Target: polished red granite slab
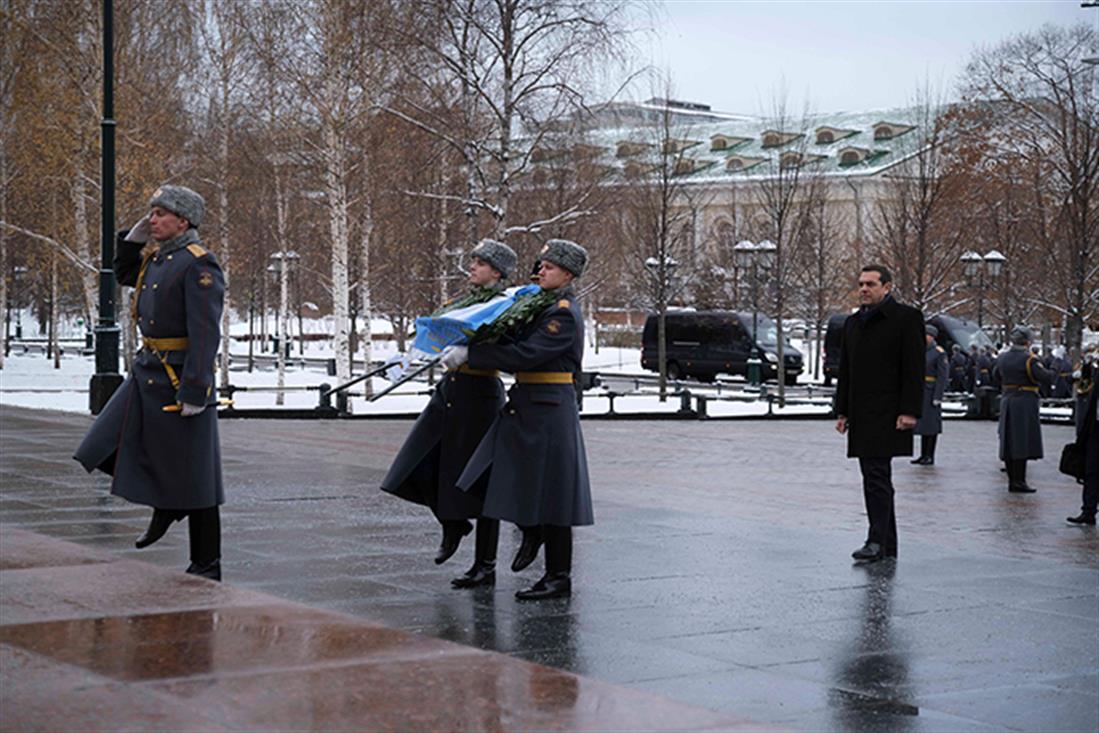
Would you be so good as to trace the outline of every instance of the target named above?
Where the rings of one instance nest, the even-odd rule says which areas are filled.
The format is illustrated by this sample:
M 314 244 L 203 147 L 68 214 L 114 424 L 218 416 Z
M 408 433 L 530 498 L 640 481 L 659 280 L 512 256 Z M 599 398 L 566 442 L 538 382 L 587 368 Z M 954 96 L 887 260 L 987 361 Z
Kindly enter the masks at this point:
M 127 730 L 218 731 L 225 730 L 430 731 L 635 731 L 766 730 L 766 726 L 519 660 L 284 601 L 134 561 L 117 560 L 73 544 L 17 530 L 5 530 L 0 552 L 0 731 Z

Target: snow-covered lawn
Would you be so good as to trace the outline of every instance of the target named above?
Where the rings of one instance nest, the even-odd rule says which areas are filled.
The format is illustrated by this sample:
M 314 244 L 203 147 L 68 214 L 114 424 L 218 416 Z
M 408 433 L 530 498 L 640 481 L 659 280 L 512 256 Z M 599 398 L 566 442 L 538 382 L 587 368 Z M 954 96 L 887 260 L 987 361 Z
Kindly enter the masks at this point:
M 0 404 L 84 413 L 88 411 L 88 385 L 95 368 L 94 357 L 67 355 L 61 360 L 61 369 L 53 370 L 52 361 L 39 354 L 22 355 L 13 353 L 6 360 L 0 375 Z M 251 374 L 243 367 L 247 362 L 246 353 L 235 354 L 229 380 L 233 386 L 246 388 L 232 395 L 237 408 L 263 408 L 276 406 L 275 386 L 277 377 L 269 355 Z M 287 368 L 284 407 L 311 408 L 318 404 L 318 385 L 338 383 L 319 363 L 301 363 L 292 357 Z M 427 403 L 429 384 L 415 380 L 373 403 L 366 401 L 359 386 L 351 400 L 351 411 L 356 414 L 407 414 L 419 412 Z M 653 376 L 641 367 L 639 349 L 601 347 L 598 353 L 591 346 L 585 351 L 584 370 Z M 671 397 L 662 404 L 654 393 L 618 397 L 613 405 L 616 413 L 672 413 L 680 409 L 679 397 Z M 707 414 L 714 416 L 767 414 L 767 402 L 755 402 L 712 400 L 707 405 Z M 586 392 L 583 408 L 585 414 L 606 414 L 611 402 L 601 388 Z M 305 356 L 311 358 L 329 358 L 331 353 L 326 344 L 318 343 L 307 344 Z M 374 359 L 384 358 L 396 352 L 392 341 L 375 342 Z M 818 406 L 791 405 L 782 414 L 821 413 L 828 409 Z M 373 389 L 379 392 L 389 384 L 384 378 L 374 378 Z

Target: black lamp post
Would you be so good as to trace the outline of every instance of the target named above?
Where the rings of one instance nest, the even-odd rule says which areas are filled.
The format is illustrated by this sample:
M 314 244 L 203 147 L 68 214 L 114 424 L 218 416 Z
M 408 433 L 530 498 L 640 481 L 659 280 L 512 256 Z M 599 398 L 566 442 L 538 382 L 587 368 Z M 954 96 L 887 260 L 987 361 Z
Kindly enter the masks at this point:
M 757 244 L 747 240 L 743 240 L 733 247 L 735 261 L 738 269 L 749 273 L 753 316 L 752 323 L 752 351 L 747 362 L 747 376 L 750 384 L 757 386 L 761 383 L 761 362 L 756 349 L 758 334 L 758 290 L 760 270 L 768 270 L 773 266 L 777 247 L 772 241 L 765 240 Z
M 115 320 L 115 280 L 113 271 L 115 212 L 115 125 L 113 103 L 113 0 L 103 0 L 103 117 L 101 123 L 102 153 L 101 162 L 101 256 L 99 304 L 99 318 L 95 329 L 96 343 L 96 373 L 91 377 L 89 393 L 89 406 L 92 414 L 98 414 L 122 382 L 122 377 L 118 372 L 120 330 Z
M 961 256 L 965 275 L 970 285 L 976 285 L 978 298 L 978 326 L 983 329 L 983 307 L 984 293 L 987 285 L 986 280 L 987 274 L 989 283 L 999 277 L 1007 258 L 996 250 L 992 250 L 983 256 L 973 251 L 969 251 Z

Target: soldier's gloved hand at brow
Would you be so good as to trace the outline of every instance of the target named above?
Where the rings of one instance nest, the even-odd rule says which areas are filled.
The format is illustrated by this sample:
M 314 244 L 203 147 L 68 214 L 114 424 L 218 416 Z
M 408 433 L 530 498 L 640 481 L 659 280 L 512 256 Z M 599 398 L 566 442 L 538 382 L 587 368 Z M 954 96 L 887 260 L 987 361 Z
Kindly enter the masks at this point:
M 125 241 L 143 244 L 147 243 L 151 235 L 149 220 L 149 216 L 147 213 L 131 227 L 128 233 L 124 238 Z
M 206 409 L 206 405 L 194 405 L 186 403 L 181 403 L 181 417 L 192 417 L 200 414 Z
M 454 370 L 468 361 L 468 347 L 456 345 L 452 345 L 445 348 L 441 355 L 440 363 L 447 369 Z

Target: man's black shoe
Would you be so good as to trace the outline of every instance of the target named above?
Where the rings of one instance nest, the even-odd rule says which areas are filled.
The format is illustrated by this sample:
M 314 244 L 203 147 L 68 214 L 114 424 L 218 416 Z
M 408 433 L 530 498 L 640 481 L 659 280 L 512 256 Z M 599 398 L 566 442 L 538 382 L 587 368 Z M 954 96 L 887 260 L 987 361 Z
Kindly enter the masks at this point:
M 474 526 L 468 521 L 457 521 L 444 523 L 444 531 L 442 540 L 434 560 L 435 564 L 441 564 L 447 561 L 457 550 L 463 537 L 470 533 Z
M 1081 512 L 1078 516 L 1072 517 L 1068 517 L 1066 521 L 1073 524 L 1080 525 L 1085 525 L 1096 526 L 1096 514 L 1092 513 Z
M 571 592 L 571 580 L 568 573 L 560 573 L 551 576 L 546 575 L 529 588 L 515 592 L 516 600 L 542 600 L 569 596 Z
M 220 560 L 216 559 L 211 562 L 206 564 L 199 564 L 192 562 L 186 570 L 186 574 L 191 574 L 211 580 L 220 582 L 222 578 L 221 573 Z
M 865 545 L 852 553 L 852 558 L 861 562 L 873 562 L 881 559 L 885 556 L 885 552 L 880 544 L 868 541 Z
M 485 586 L 494 586 L 496 577 L 495 572 L 495 562 L 487 562 L 477 561 L 465 574 L 450 581 L 453 588 L 471 588 Z
M 934 459 L 928 456 L 920 456 L 920 457 L 911 461 L 912 464 L 917 465 L 925 466 L 934 465 Z
M 1036 489 L 1031 488 L 1025 483 L 1018 482 L 1016 483 L 1010 484 L 1008 490 L 1012 493 L 1036 493 Z
M 173 522 L 180 521 L 186 516 L 186 512 L 170 510 L 154 509 L 150 524 L 143 534 L 135 542 L 136 548 L 141 549 L 151 545 L 163 537 Z
M 538 551 L 542 544 L 542 538 L 541 533 L 537 530 L 524 530 L 522 542 L 515 555 L 511 566 L 512 572 L 519 572 L 529 566 L 537 557 Z

